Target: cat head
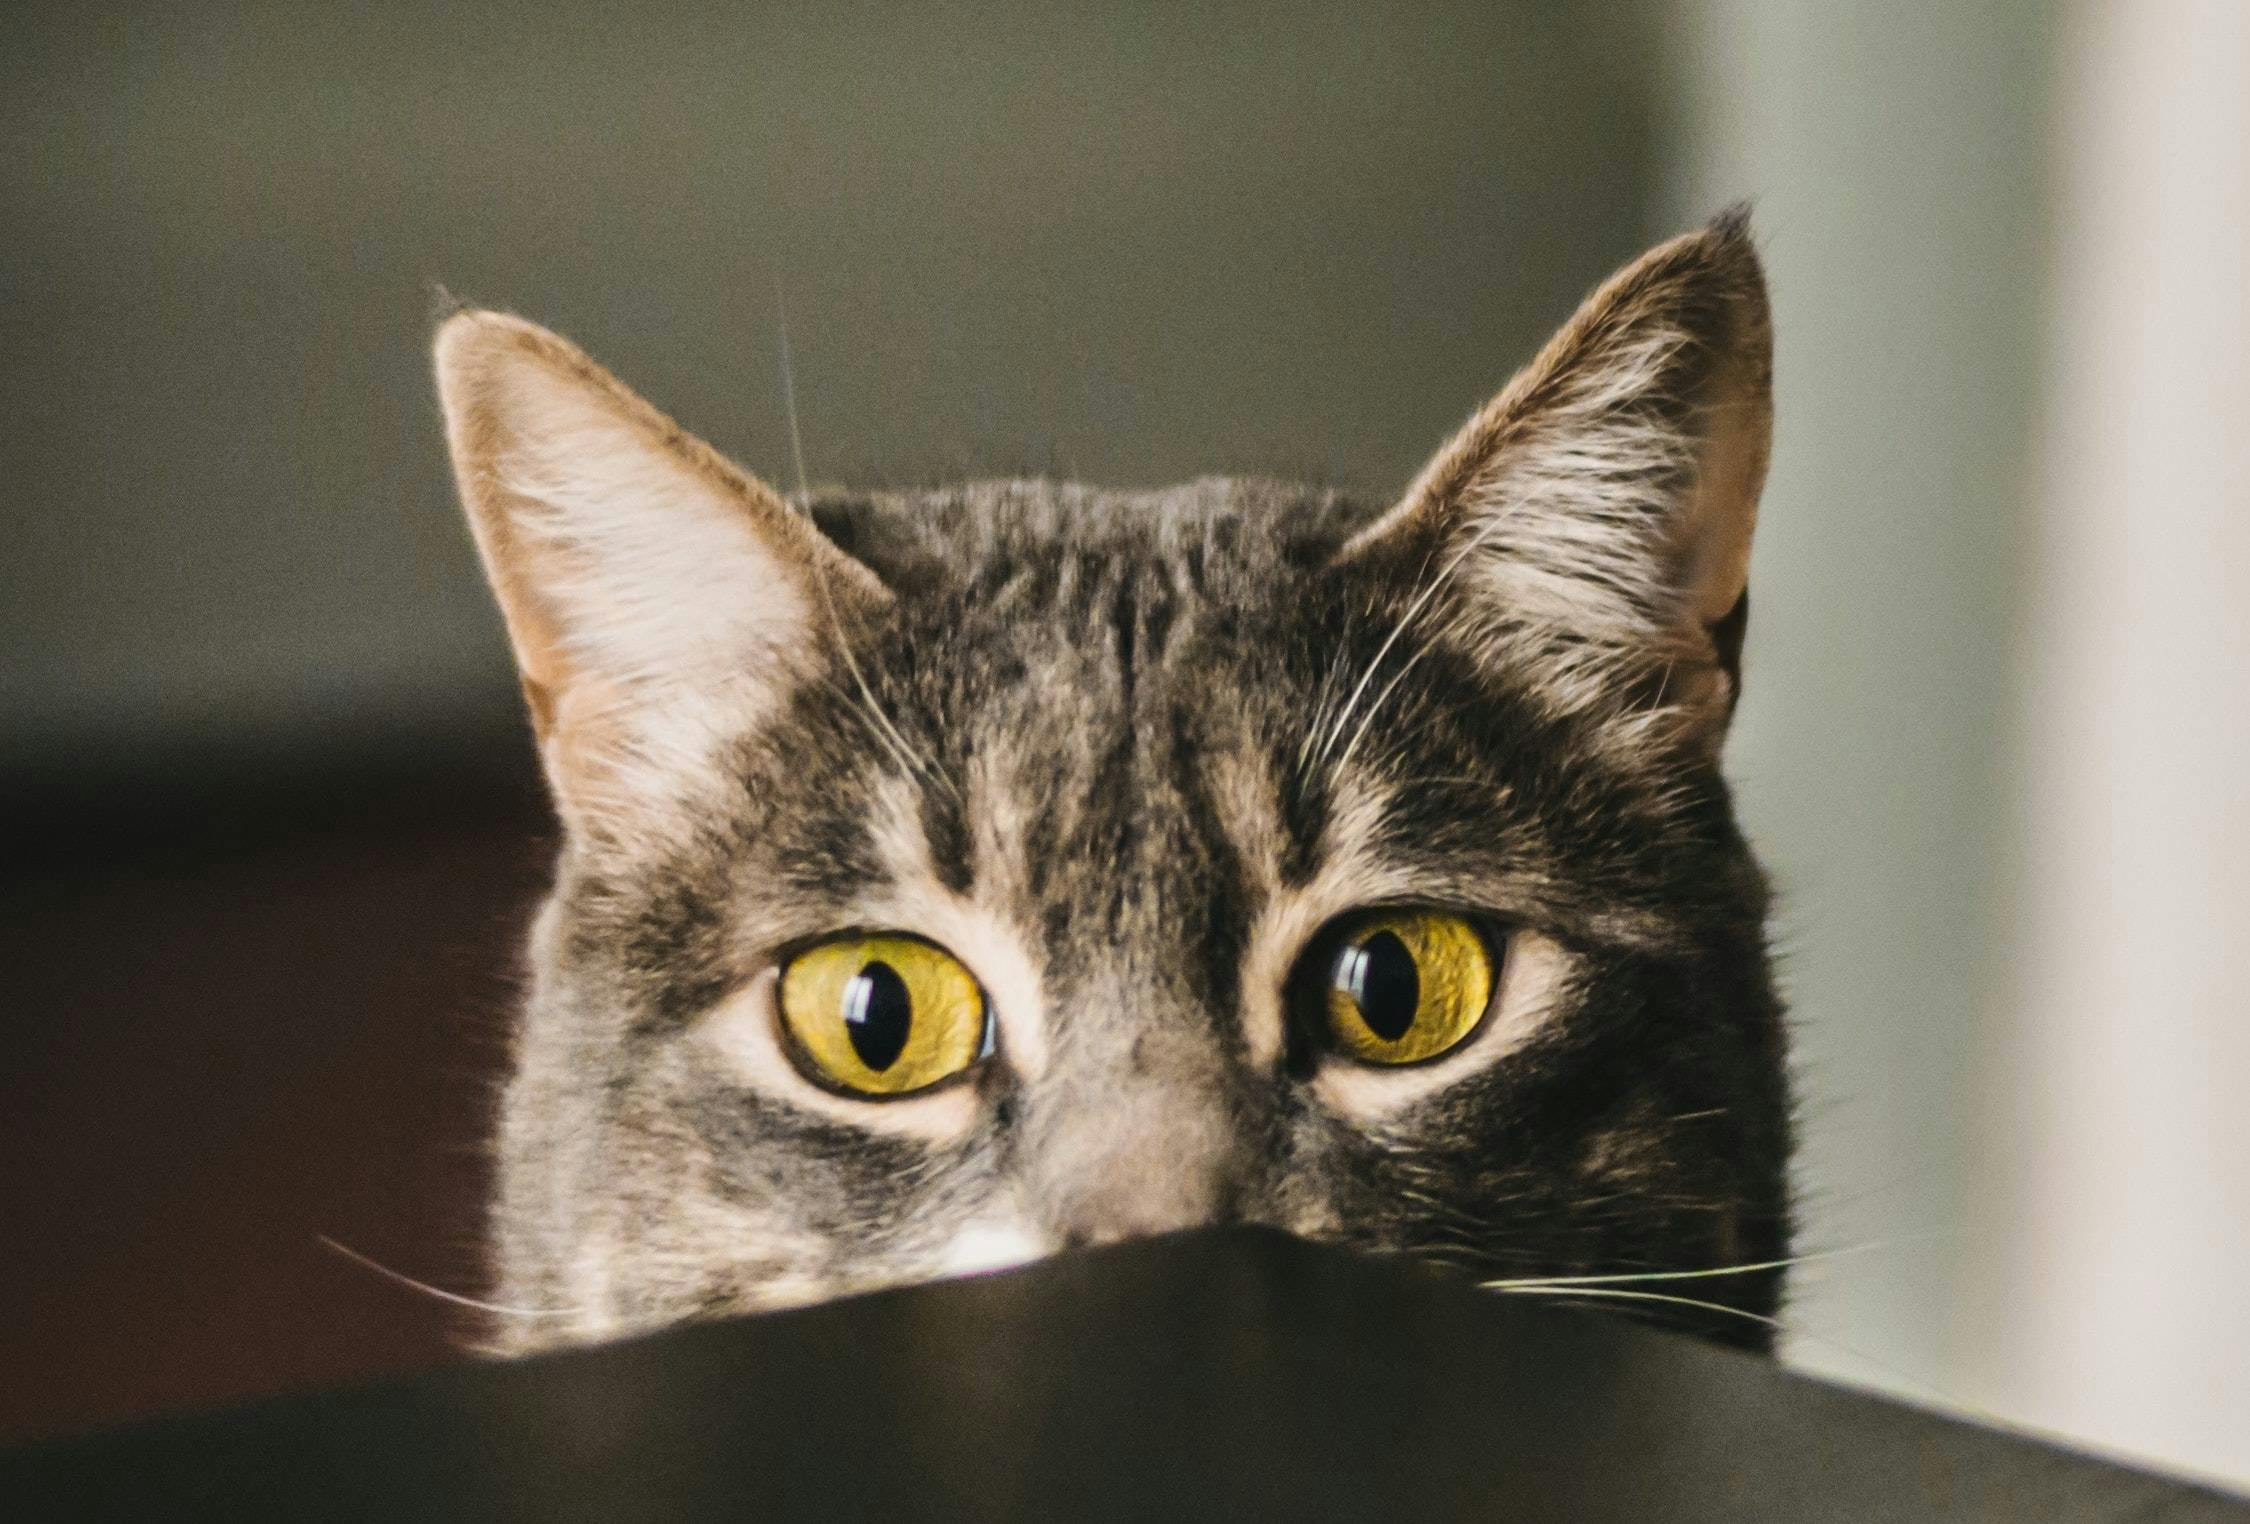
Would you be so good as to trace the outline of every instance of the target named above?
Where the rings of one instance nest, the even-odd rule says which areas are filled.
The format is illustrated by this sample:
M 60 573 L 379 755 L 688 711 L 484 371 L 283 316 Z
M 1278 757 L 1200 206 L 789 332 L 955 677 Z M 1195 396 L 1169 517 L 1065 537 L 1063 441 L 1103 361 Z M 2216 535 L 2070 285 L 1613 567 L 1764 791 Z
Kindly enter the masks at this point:
M 1749 545 L 1770 437 L 1770 338 L 1761 271 L 1739 215 L 1657 248 L 1610 280 L 1386 510 L 1267 480 L 1211 480 L 1134 494 L 1036 480 L 790 502 L 692 437 L 559 338 L 515 317 L 466 310 L 438 331 L 437 374 L 460 489 L 513 645 L 566 843 L 530 952 L 531 979 L 502 1126 L 495 1233 L 504 1302 L 541 1310 L 499 1331 L 510 1348 L 812 1299 L 1206 1222 L 1251 1221 L 1507 1276 L 1688 1269 L 1776 1258 L 1786 1235 L 1787 1110 L 1778 1008 L 1764 955 L 1765 883 L 1738 832 L 1716 760 L 1738 685 Z M 1729 1276 L 1712 1333 L 1760 1344 L 1777 1280 Z

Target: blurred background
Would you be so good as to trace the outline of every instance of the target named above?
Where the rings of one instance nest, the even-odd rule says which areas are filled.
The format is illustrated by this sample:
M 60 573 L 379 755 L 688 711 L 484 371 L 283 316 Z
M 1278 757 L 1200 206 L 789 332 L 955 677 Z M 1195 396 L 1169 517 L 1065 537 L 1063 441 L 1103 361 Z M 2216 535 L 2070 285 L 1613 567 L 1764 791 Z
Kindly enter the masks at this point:
M 0 1076 L 0 1439 L 447 1359 L 448 1311 L 325 1246 L 324 1237 L 436 1285 L 473 1291 L 484 1129 L 523 927 L 553 843 L 504 647 L 449 491 L 424 348 L 438 286 L 568 332 L 684 422 L 773 480 L 790 474 L 777 319 L 785 299 L 810 474 L 855 483 L 1028 468 L 1127 484 L 1254 468 L 1391 491 L 1612 266 L 1733 199 L 1753 198 L 1778 310 L 1779 436 L 1753 575 L 1758 600 L 1731 763 L 1749 826 L 1773 868 L 1803 1078 L 1805 1249 L 1845 1251 L 1799 1271 L 1790 1358 L 1818 1371 L 2219 1477 L 2250 1478 L 2250 770 L 2250 10 L 2225 0 L 2059 5 L 1748 0 L 1200 7 L 1144 16 L 1071 5 L 678 7 L 657 16 L 558 0 L 534 7 L 16 4 L 0 31 L 0 834 Z

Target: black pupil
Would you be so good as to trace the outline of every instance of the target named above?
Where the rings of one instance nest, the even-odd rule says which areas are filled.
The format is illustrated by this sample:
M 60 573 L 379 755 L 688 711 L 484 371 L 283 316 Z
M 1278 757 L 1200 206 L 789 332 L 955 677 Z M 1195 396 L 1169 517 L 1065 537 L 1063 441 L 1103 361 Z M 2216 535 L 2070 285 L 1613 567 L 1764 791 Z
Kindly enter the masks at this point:
M 1387 930 L 1348 946 L 1339 961 L 1340 982 L 1355 1001 L 1365 1025 L 1385 1042 L 1397 1042 L 1412 1026 L 1419 1003 L 1419 977 L 1413 954 L 1396 934 Z
M 871 1070 L 879 1073 L 889 1068 L 903 1052 L 910 1034 L 912 1015 L 910 994 L 903 978 L 888 964 L 879 960 L 867 963 L 846 987 L 843 1012 L 849 1039 L 860 1060 Z

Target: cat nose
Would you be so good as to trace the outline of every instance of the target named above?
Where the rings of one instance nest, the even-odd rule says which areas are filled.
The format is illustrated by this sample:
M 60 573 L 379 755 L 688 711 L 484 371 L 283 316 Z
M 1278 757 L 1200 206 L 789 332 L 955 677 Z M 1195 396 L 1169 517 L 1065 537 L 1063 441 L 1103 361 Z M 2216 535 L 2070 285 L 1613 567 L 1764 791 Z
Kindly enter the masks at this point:
M 1072 1220 L 1058 1229 L 1065 1248 L 1091 1247 L 1196 1227 L 1216 1225 L 1237 1220 L 1232 1191 L 1224 1188 L 1202 1191 L 1191 1189 L 1152 1194 L 1135 1191 L 1106 1198 L 1101 1196 L 1079 1203 Z
M 1239 1213 L 1238 1145 L 1222 1108 L 1189 1104 L 1185 1097 L 1145 1094 L 1112 1096 L 1109 1103 L 1077 1114 L 1042 1138 L 1035 1193 L 1048 1231 L 1065 1246 L 1096 1245 L 1234 1220 Z

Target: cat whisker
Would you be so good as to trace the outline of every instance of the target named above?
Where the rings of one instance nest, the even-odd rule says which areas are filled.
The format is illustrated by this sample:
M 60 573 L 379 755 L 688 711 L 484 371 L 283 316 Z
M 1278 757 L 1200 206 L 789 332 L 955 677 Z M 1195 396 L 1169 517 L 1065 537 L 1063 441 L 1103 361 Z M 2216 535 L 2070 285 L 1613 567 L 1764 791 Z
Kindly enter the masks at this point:
M 494 1315 L 529 1319 L 579 1316 L 585 1309 L 567 1307 L 553 1308 L 521 1308 L 486 1301 L 443 1289 L 395 1270 L 325 1235 L 316 1235 L 317 1241 L 330 1250 L 396 1284 L 450 1304 Z
M 1586 1275 L 1509 1278 L 1480 1282 L 1485 1289 L 1510 1290 L 1607 1286 L 1621 1283 L 1705 1279 L 1777 1270 L 1864 1254 L 1891 1247 L 1887 1240 L 1775 1259 L 1690 1270 L 1634 1272 Z
M 1367 709 L 1352 737 L 1334 764 L 1339 771 L 1346 767 L 1391 695 L 1433 647 L 1425 642 L 1398 669 Z
M 1563 1286 L 1543 1287 L 1507 1287 L 1508 1294 L 1639 1302 L 1679 1306 L 1751 1322 L 1770 1328 L 1798 1345 L 1817 1345 L 1851 1358 L 1869 1369 L 1882 1372 L 1897 1392 L 1936 1409 L 1953 1412 L 2002 1429 L 2013 1428 L 2013 1421 L 1989 1408 L 1928 1385 L 1890 1363 L 1877 1359 L 1852 1345 L 1787 1324 L 1785 1320 L 1708 1301 L 1669 1294 L 1612 1288 Z
M 781 377 L 797 488 L 796 499 L 799 506 L 804 508 L 810 501 L 807 472 L 800 431 L 795 392 L 793 362 L 782 281 L 778 271 L 775 278 L 776 309 Z
M 1480 526 L 1421 587 L 1372 658 L 1343 709 L 1328 726 L 1311 761 L 1326 761 L 1372 680 L 1397 641 L 1403 637 L 1455 575 L 1459 568 L 1501 530 L 1503 517 L 1495 514 L 1491 521 Z M 1427 643 L 1388 683 L 1367 711 L 1337 767 L 1346 763 L 1392 691 L 1428 648 Z
M 1787 1332 L 1781 1319 L 1714 1302 L 1672 1294 L 1602 1287 L 1566 1285 L 1547 1286 L 1528 1284 L 1498 1287 L 1509 1294 L 1597 1298 L 1671 1305 L 1724 1315 L 1755 1323 L 1778 1332 Z
M 1311 755 L 1316 739 L 1325 731 L 1332 717 L 1336 692 L 1341 682 L 1344 668 L 1342 651 L 1337 651 L 1324 665 L 1319 682 L 1308 708 L 1307 718 L 1295 761 L 1295 774 L 1301 781 L 1305 778 L 1311 763 Z
M 825 579 L 821 579 L 822 594 L 837 647 L 856 686 L 856 702 L 874 730 L 879 741 L 909 773 L 945 790 L 957 804 L 966 807 L 958 787 L 934 762 L 917 753 L 880 706 L 850 646 Z
M 1389 653 L 1445 583 L 1451 569 L 1450 565 L 1428 583 L 1410 602 L 1361 675 L 1342 709 L 1325 729 L 1309 761 L 1314 762 L 1325 761 Z
M 857 697 L 876 730 L 878 739 L 908 771 L 943 788 L 960 803 L 959 789 L 934 764 L 916 754 L 878 704 L 843 632 L 827 582 L 823 577 L 820 586 L 830 628 L 857 688 Z M 804 454 L 795 392 L 793 359 L 783 285 L 777 273 L 775 281 L 776 314 L 780 367 L 796 485 L 795 502 L 801 510 L 810 504 L 809 478 Z

